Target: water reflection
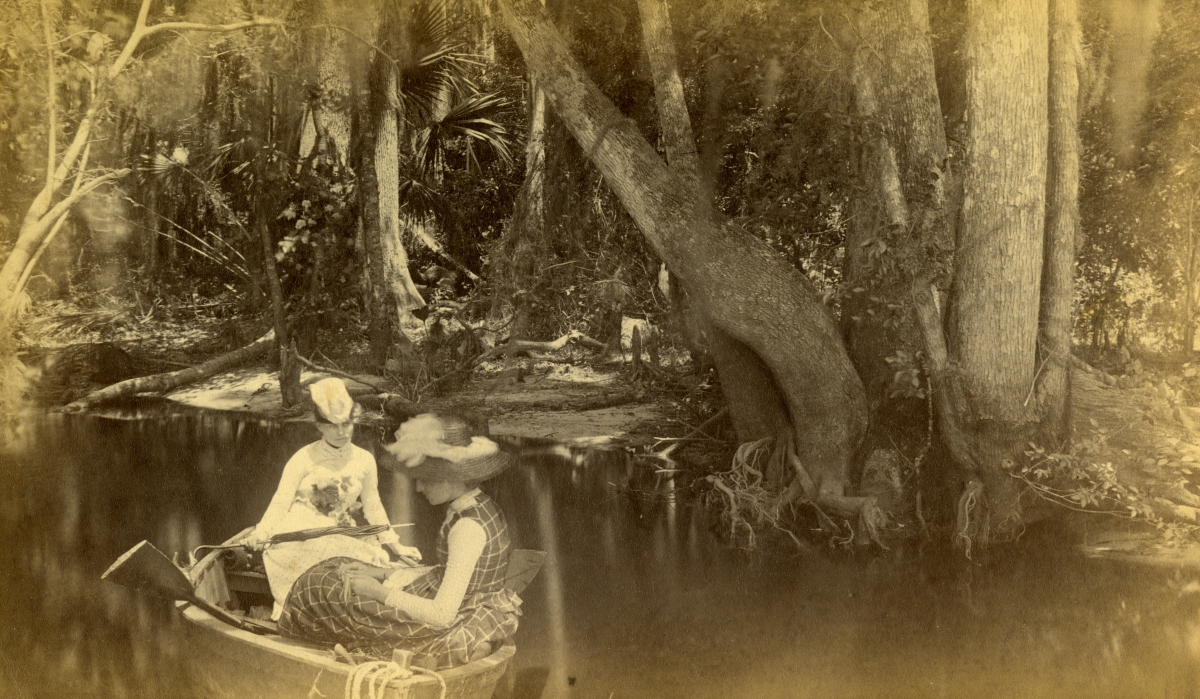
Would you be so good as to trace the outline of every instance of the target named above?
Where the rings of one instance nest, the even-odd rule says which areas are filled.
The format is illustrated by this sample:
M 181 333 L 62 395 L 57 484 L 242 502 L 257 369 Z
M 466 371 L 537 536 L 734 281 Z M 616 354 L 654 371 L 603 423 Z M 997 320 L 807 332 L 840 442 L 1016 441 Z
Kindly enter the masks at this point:
M 1029 532 L 1019 548 L 974 563 L 894 552 L 872 558 L 804 551 L 768 559 L 728 548 L 695 500 L 692 475 L 685 466 L 624 454 L 574 454 L 559 448 L 527 451 L 519 466 L 486 485 L 505 511 L 517 546 L 546 550 L 551 558 L 527 591 L 515 667 L 539 680 L 518 685 L 523 696 L 567 697 L 856 697 L 998 696 L 1195 697 L 1200 676 L 1200 579 L 1193 574 L 1145 570 L 1073 557 L 1060 546 L 1062 531 Z M 220 541 L 256 521 L 267 505 L 287 456 L 317 435 L 310 425 L 283 425 L 201 412 L 139 420 L 133 411 L 113 419 L 45 415 L 20 422 L 0 454 L 0 696 L 191 697 L 193 673 L 204 663 L 181 645 L 180 622 L 166 602 L 140 596 L 97 579 L 114 558 L 145 537 L 168 553 Z M 430 555 L 442 513 L 413 495 L 405 479 L 382 471 L 380 492 L 394 522 L 416 522 L 400 535 Z M 357 441 L 369 447 L 376 436 L 365 430 Z

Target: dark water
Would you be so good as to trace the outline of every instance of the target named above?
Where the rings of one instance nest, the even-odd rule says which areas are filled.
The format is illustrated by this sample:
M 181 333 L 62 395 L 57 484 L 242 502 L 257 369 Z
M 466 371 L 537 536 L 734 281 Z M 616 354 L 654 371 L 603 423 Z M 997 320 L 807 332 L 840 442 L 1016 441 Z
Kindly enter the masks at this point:
M 516 640 L 520 688 L 537 687 L 548 697 L 1189 697 L 1200 696 L 1200 575 L 1087 560 L 1071 555 L 1055 532 L 1030 532 L 1015 550 L 994 553 L 986 564 L 955 565 L 933 554 L 869 557 L 819 552 L 764 558 L 729 549 L 696 506 L 683 473 L 673 482 L 648 464 L 622 455 L 581 458 L 529 457 L 487 486 L 507 513 L 519 546 L 549 550 L 552 561 L 525 593 L 525 616 Z M 193 697 L 189 678 L 203 658 L 190 657 L 171 606 L 98 580 L 114 558 L 144 538 L 168 553 L 220 541 L 258 520 L 272 493 L 282 465 L 295 449 L 317 437 L 311 426 L 271 424 L 210 413 L 146 419 L 46 416 L 25 418 L 0 453 L 0 697 Z M 382 496 L 394 522 L 417 521 L 407 536 L 428 552 L 440 515 L 381 469 Z

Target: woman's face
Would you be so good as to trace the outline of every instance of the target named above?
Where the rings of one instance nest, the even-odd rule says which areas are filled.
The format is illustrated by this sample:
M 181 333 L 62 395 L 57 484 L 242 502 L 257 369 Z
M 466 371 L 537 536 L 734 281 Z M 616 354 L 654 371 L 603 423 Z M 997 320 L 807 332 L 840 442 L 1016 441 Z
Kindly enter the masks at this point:
M 438 505 L 451 501 L 468 490 L 463 482 L 443 481 L 429 481 L 417 480 L 416 485 L 416 490 L 425 496 L 431 505 Z
M 351 442 L 353 434 L 354 426 L 352 421 L 336 424 L 318 421 L 317 425 L 325 441 L 332 446 L 340 448 Z

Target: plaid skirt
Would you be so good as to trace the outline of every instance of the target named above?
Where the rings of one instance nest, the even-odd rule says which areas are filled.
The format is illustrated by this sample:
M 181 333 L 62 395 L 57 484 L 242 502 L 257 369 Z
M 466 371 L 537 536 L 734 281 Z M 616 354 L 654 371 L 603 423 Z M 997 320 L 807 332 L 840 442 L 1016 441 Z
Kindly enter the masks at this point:
M 380 602 L 353 595 L 338 569 L 339 565 L 354 559 L 336 558 L 321 562 L 301 575 L 294 584 L 285 604 L 278 626 L 282 636 L 331 645 L 341 643 L 345 648 L 388 659 L 393 649 L 411 650 L 417 663 L 442 669 L 468 663 L 489 644 L 492 650 L 517 630 L 521 600 L 517 594 L 505 589 L 468 595 L 461 604 L 458 615 L 448 628 L 436 628 L 410 618 L 404 613 Z M 410 589 L 422 582 L 418 579 L 404 591 L 431 599 L 436 595 L 436 589 Z

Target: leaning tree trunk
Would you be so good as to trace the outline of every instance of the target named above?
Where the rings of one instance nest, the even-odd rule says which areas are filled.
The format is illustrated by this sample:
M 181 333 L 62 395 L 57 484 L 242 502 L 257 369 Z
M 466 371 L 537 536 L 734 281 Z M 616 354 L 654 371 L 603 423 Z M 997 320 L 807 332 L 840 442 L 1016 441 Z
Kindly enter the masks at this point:
M 1041 295 L 1041 375 L 1038 390 L 1041 407 L 1041 440 L 1049 446 L 1058 447 L 1069 438 L 1070 364 L 1073 325 L 1074 275 L 1075 252 L 1079 226 L 1078 194 L 1079 186 L 1079 163 L 1078 110 L 1079 88 L 1077 58 L 1081 50 L 1077 0 L 1049 0 L 1050 14 L 1048 131 L 1049 155 L 1046 197 L 1046 220 L 1044 262 Z
M 692 184 L 667 168 L 631 121 L 623 117 L 580 67 L 536 0 L 512 0 L 500 3 L 504 20 L 553 108 L 577 140 L 658 254 L 694 294 L 716 326 L 756 355 L 767 368 L 780 395 L 784 397 L 803 466 L 822 495 L 840 496 L 845 488 L 848 465 L 865 428 L 865 404 L 862 386 L 842 345 L 838 330 L 805 276 L 751 234 L 730 221 L 697 216 L 697 196 Z
M 987 493 L 993 525 L 1001 527 L 1020 518 L 1015 486 L 1002 464 L 1020 455 L 1039 427 L 1039 410 L 1032 398 L 1038 367 L 1038 330 L 1044 241 L 1047 147 L 1048 13 L 1045 0 L 975 0 L 968 3 L 966 109 L 966 164 L 948 340 L 966 391 L 980 465 L 978 474 Z
M 655 87 L 656 104 L 663 143 L 669 167 L 694 192 L 697 218 L 711 221 L 714 212 L 709 199 L 710 188 L 701 186 L 700 158 L 685 101 L 672 34 L 669 11 L 665 0 L 639 0 L 643 39 Z M 709 347 L 739 440 L 748 442 L 774 437 L 779 448 L 788 443 L 787 436 L 791 428 L 786 400 L 776 386 L 769 368 L 754 351 L 720 328 L 715 326 L 700 311 L 682 319 L 681 323 L 695 323 L 705 327 L 710 341 Z M 785 471 L 766 474 L 774 483 L 785 482 L 790 475 Z M 776 459 L 770 463 L 784 465 L 786 460 Z

